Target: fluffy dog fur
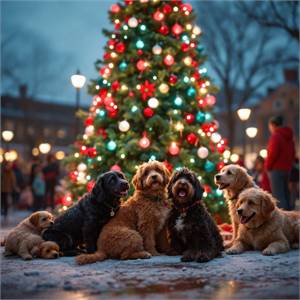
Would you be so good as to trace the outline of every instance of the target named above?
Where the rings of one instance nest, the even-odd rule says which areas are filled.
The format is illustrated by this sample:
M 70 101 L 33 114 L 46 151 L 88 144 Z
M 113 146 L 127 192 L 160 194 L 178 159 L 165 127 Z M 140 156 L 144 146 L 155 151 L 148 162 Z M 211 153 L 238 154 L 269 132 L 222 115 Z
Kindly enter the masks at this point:
M 237 254 L 247 250 L 261 250 L 263 255 L 273 255 L 286 252 L 291 248 L 299 248 L 300 218 L 300 213 L 297 211 L 285 211 L 276 207 L 276 201 L 271 194 L 260 189 L 251 188 L 242 192 L 236 205 L 240 221 L 237 239 L 234 242 L 233 246 L 227 250 L 227 254 Z
M 167 204 L 167 195 L 166 186 L 169 180 L 169 172 L 163 164 L 156 161 L 151 162 L 140 165 L 133 179 L 133 183 L 135 191 L 132 197 L 122 204 L 116 216 L 105 225 L 99 237 L 97 245 L 98 249 L 95 254 L 78 256 L 76 259 L 78 264 L 85 264 L 103 260 L 107 258 L 112 258 L 125 260 L 128 259 L 142 259 L 149 258 L 153 255 L 158 255 L 156 247 L 156 239 L 160 233 L 164 225 L 169 212 L 169 208 Z
M 91 192 L 84 195 L 80 201 L 55 220 L 54 225 L 43 233 L 43 238 L 46 240 L 55 241 L 59 246 L 64 255 L 76 255 L 78 252 L 78 246 L 85 244 L 88 253 L 92 253 L 96 251 L 96 245 L 97 239 L 102 228 L 117 211 L 119 208 L 121 197 L 126 195 L 129 188 L 129 183 L 121 172 L 114 171 L 110 171 L 99 176 Z
M 184 168 L 173 174 L 168 186 L 168 193 L 173 205 L 168 221 L 168 225 L 170 242 L 173 254 L 178 254 L 183 255 L 181 261 L 191 261 L 206 262 L 220 255 L 223 248 L 223 241 L 216 224 L 206 209 L 202 201 L 203 190 L 195 174 L 186 168 Z
M 228 206 L 230 216 L 233 229 L 233 233 L 232 240 L 226 243 L 224 248 L 228 248 L 233 245 L 233 241 L 236 239 L 238 230 L 239 223 L 239 219 L 236 210 L 236 205 L 238 198 L 239 194 L 244 190 L 248 188 L 254 187 L 256 186 L 251 176 L 248 175 L 246 170 L 238 165 L 230 165 L 224 166 L 221 172 L 215 175 L 215 183 L 220 190 L 224 190 L 224 195 L 226 202 Z
M 53 224 L 53 215 L 46 211 L 40 211 L 34 213 L 30 216 L 24 220 L 11 231 L 5 239 L 5 249 L 4 256 L 15 255 L 20 255 L 23 259 L 28 260 L 32 259 L 40 249 L 41 245 L 44 241 L 40 236 L 42 231 L 47 228 Z

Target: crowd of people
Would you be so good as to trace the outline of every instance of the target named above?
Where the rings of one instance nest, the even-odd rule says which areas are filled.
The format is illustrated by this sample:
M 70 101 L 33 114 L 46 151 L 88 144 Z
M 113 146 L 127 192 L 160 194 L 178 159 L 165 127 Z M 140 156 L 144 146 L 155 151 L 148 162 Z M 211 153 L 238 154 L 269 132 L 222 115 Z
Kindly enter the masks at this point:
M 278 207 L 288 210 L 295 210 L 295 203 L 299 196 L 299 161 L 295 155 L 295 145 L 293 139 L 293 132 L 291 128 L 284 126 L 283 118 L 279 115 L 270 119 L 269 124 L 269 128 L 271 135 L 267 147 L 267 156 L 265 160 L 262 156 L 257 156 L 253 169 L 249 171 L 253 177 L 257 185 L 263 189 L 272 193 L 274 197 L 278 199 Z M 21 169 L 18 161 L 11 162 L 3 161 L 1 168 L 1 215 L 7 217 L 9 205 L 11 203 L 13 208 L 30 209 L 34 211 L 47 209 L 51 211 L 55 206 L 55 188 L 63 174 L 60 170 L 60 166 L 53 154 L 48 154 L 46 161 L 42 161 L 37 156 L 32 162 L 29 174 L 25 174 Z M 243 165 L 242 160 L 239 164 Z
M 16 209 L 31 209 L 32 211 L 43 210 L 53 210 L 55 206 L 55 187 L 58 183 L 61 176 L 60 167 L 58 162 L 55 158 L 53 154 L 48 154 L 46 161 L 42 161 L 39 157 L 33 159 L 30 170 L 28 173 L 21 169 L 18 160 L 13 162 L 7 161 L 3 161 L 1 168 L 1 215 L 5 218 L 8 214 L 8 209 L 10 205 Z

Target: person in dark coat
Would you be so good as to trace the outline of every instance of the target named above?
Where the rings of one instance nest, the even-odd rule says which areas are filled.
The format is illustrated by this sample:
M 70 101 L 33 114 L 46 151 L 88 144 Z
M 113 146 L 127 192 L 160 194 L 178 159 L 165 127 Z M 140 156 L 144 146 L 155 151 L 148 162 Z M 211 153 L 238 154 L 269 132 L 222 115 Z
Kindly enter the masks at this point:
M 45 194 L 46 200 L 50 199 L 50 205 L 53 210 L 55 206 L 54 200 L 55 192 L 55 187 L 57 183 L 59 175 L 59 166 L 53 154 L 49 154 L 47 158 L 47 165 L 43 168 L 43 172 L 46 186 L 46 190 Z
M 295 157 L 295 145 L 293 139 L 293 132 L 291 128 L 287 127 L 283 127 L 283 119 L 281 116 L 277 116 L 270 119 L 269 124 L 269 129 L 271 133 L 267 148 L 268 155 L 266 159 L 265 164 L 270 179 L 271 187 L 272 192 L 273 196 L 279 200 L 279 207 L 287 210 L 291 210 L 292 208 L 290 204 L 290 194 L 288 184 L 290 171 L 291 171 Z

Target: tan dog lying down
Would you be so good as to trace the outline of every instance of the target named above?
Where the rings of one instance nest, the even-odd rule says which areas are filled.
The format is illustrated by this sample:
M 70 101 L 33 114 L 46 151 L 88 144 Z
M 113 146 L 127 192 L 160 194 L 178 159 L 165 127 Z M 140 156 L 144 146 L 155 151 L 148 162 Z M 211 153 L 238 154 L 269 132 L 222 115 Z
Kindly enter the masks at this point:
M 272 255 L 286 252 L 291 248 L 299 248 L 300 212 L 294 211 L 285 211 L 276 207 L 276 200 L 268 193 L 260 189 L 254 188 L 249 188 L 241 193 L 238 201 L 236 205 L 240 222 L 237 239 L 234 241 L 233 246 L 226 251 L 227 254 L 237 254 L 247 250 L 260 250 L 265 255 Z
M 53 242 L 46 242 L 42 239 L 40 235 L 43 229 L 48 228 L 53 222 L 53 215 L 46 211 L 40 211 L 34 213 L 29 217 L 24 220 L 11 231 L 9 233 L 4 242 L 5 249 L 4 256 L 15 255 L 20 255 L 23 259 L 28 260 L 34 257 L 53 258 L 57 258 L 59 253 L 59 248 L 57 244 Z

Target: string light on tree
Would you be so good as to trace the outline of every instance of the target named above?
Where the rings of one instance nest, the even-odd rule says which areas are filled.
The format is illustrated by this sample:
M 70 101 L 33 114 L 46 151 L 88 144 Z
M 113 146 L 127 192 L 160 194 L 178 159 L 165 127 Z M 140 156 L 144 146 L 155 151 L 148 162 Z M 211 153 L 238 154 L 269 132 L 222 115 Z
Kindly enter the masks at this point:
M 148 100 L 148 105 L 149 107 L 154 109 L 158 107 L 159 105 L 159 101 L 155 98 L 153 97 Z
M 130 125 L 128 121 L 124 120 L 120 122 L 119 121 L 119 126 L 118 126 L 120 131 L 122 132 L 126 132 L 130 129 Z

